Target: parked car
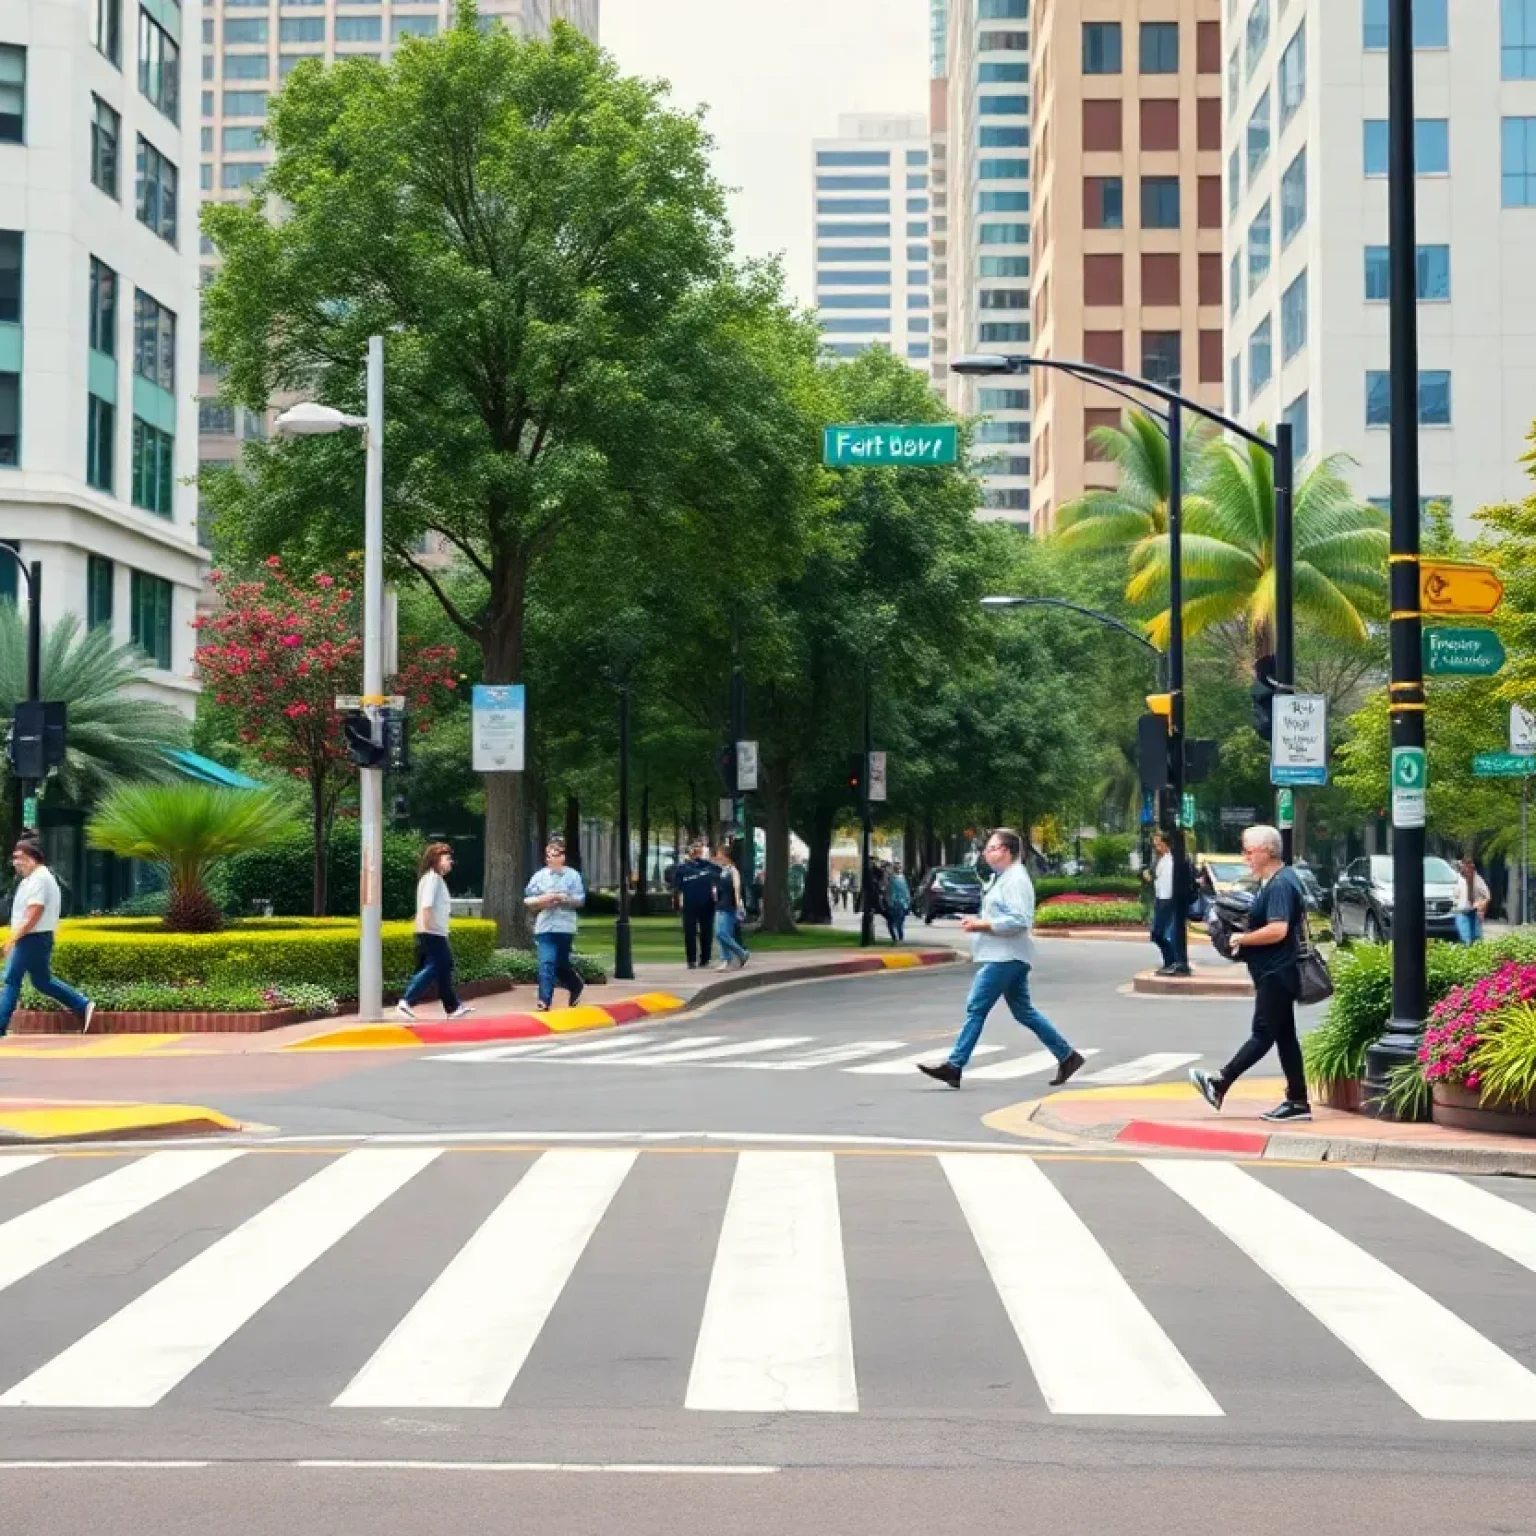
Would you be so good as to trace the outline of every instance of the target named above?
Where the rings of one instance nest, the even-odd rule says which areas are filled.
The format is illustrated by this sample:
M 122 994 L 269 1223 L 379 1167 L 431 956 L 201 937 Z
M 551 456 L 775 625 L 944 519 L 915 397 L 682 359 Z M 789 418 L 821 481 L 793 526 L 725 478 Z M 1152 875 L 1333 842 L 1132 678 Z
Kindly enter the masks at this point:
M 976 915 L 980 912 L 983 888 L 980 877 L 973 868 L 966 866 L 934 868 L 923 878 L 913 898 L 913 912 L 927 924 L 942 916 Z
M 1360 937 L 1372 942 L 1383 942 L 1391 938 L 1394 900 L 1393 861 L 1389 855 L 1374 855 L 1352 861 L 1335 883 L 1333 922 L 1339 937 Z M 1457 876 L 1452 866 L 1442 858 L 1431 856 L 1424 858 L 1425 924 L 1429 938 L 1456 939 L 1454 912 Z
M 1252 878 L 1241 853 L 1202 853 L 1197 856 L 1197 874 L 1208 871 L 1214 894 L 1219 896 L 1242 886 L 1252 884 Z

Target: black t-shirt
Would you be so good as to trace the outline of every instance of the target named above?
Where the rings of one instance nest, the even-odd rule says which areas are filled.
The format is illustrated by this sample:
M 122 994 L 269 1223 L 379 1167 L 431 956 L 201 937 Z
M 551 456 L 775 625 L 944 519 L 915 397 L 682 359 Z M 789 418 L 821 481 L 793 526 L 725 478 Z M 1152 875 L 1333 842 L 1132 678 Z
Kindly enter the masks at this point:
M 1285 921 L 1289 927 L 1286 937 L 1277 943 L 1251 946 L 1244 943 L 1238 952 L 1248 965 L 1255 986 L 1263 979 L 1274 977 L 1288 980 L 1294 988 L 1299 979 L 1298 968 L 1305 910 L 1303 891 L 1298 878 L 1289 867 L 1280 870 L 1262 885 L 1250 908 L 1248 931 L 1254 932 L 1274 922 Z
M 731 868 L 716 868 L 715 897 L 717 909 L 734 915 L 738 908 L 735 884 L 735 873 Z
M 691 910 L 701 910 L 714 907 L 715 887 L 718 867 L 708 860 L 691 858 L 678 867 L 675 879 L 676 888 L 685 907 Z

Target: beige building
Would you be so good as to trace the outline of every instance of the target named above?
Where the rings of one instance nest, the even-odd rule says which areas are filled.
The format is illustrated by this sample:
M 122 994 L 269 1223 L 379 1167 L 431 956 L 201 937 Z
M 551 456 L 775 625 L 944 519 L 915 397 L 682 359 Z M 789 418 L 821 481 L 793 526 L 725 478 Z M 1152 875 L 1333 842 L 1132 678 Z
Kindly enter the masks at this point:
M 1033 101 L 1033 350 L 1037 355 L 1088 361 L 1166 384 L 1219 408 L 1223 397 L 1221 0 L 1054 0 L 1035 11 L 1031 56 Z M 1049 532 L 1057 508 L 1089 488 L 1114 484 L 1113 467 L 1098 461 L 1086 438 L 1096 426 L 1117 424 L 1126 403 L 1100 388 L 1042 368 L 1033 375 L 1033 528 Z

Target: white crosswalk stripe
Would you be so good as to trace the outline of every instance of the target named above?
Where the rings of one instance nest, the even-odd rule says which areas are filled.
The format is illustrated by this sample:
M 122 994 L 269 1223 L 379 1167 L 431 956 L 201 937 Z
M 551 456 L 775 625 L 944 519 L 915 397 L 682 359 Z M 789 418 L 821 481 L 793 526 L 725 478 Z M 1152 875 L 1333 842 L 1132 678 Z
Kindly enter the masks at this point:
M 947 1048 L 941 1041 L 936 1043 L 927 1049 L 889 1061 L 872 1063 L 842 1069 L 850 1074 L 911 1076 L 920 1063 L 934 1062 L 944 1059 L 947 1054 Z M 998 1054 L 1004 1048 L 991 1044 L 981 1044 L 975 1051 L 973 1057 Z
M 700 1062 L 722 1062 L 732 1058 L 768 1053 L 807 1043 L 815 1037 L 806 1036 L 760 1037 L 749 1040 L 739 1040 L 723 1043 L 697 1046 L 687 1049 L 659 1050 L 625 1058 L 623 1064 L 645 1066 Z
M 976 1069 L 968 1066 L 964 1074 L 966 1082 L 1014 1080 L 1055 1070 L 1058 1061 L 1047 1051 L 1041 1050 Z M 1093 1048 L 1082 1048 L 1080 1052 L 1086 1059 L 1099 1053 Z
M 1183 1053 L 1171 1052 L 1148 1054 L 1120 1064 L 1079 1075 L 1077 1082 L 1104 1085 L 1134 1085 L 1151 1081 L 1177 1069 L 1198 1062 L 1202 1053 Z
M 866 1040 L 825 1047 L 779 1060 L 764 1062 L 747 1061 L 732 1064 L 743 1070 L 802 1071 L 824 1066 L 839 1065 L 901 1049 L 907 1043 L 899 1040 Z
M 1536 1272 L 1536 1212 L 1504 1200 L 1491 1192 L 1448 1175 L 1422 1171 L 1378 1169 L 1354 1169 L 1355 1176 L 1399 1198 L 1528 1269 Z

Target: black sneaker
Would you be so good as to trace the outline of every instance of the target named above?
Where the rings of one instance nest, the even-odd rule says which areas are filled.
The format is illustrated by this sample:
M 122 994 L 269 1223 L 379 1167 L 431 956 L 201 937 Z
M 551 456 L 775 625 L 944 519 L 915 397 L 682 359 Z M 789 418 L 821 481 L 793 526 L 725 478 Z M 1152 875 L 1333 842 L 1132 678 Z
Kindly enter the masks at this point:
M 578 1006 L 581 998 L 586 990 L 586 984 L 579 980 L 577 984 L 568 994 L 568 1006 L 573 1007 Z
M 1175 966 L 1168 964 L 1156 969 L 1153 974 L 1160 977 L 1165 977 L 1175 975 Z
M 1057 1073 L 1048 1083 L 1052 1086 L 1060 1086 L 1066 1083 L 1085 1063 L 1085 1058 L 1074 1049 L 1059 1062 Z
M 1214 1110 L 1220 1111 L 1228 1088 L 1214 1074 L 1198 1069 L 1192 1069 L 1189 1073 L 1189 1081 Z
M 1312 1112 L 1309 1103 L 1286 1100 L 1261 1116 L 1263 1120 L 1270 1122 L 1311 1122 Z
M 936 1064 L 918 1063 L 918 1070 L 926 1075 L 956 1090 L 961 1086 L 962 1071 L 947 1060 Z
M 1190 966 L 1186 964 L 1172 966 L 1166 974 L 1175 977 L 1182 977 L 1189 978 L 1192 974 L 1192 970 Z

